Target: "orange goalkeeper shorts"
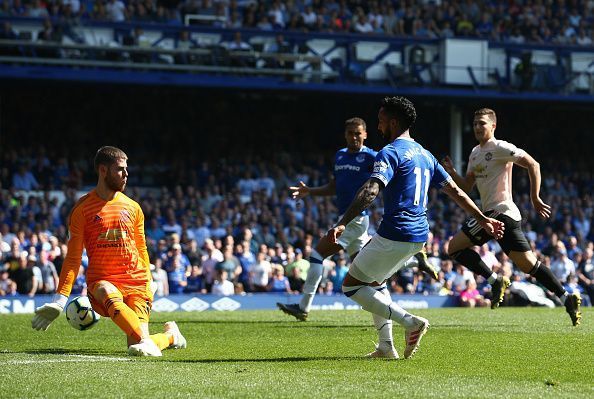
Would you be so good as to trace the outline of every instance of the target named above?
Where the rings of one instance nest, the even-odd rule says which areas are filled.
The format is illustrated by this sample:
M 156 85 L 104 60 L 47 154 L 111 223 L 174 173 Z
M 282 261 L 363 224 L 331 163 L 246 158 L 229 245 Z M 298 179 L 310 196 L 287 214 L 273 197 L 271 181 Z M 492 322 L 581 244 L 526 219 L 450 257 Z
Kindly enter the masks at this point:
M 103 280 L 89 282 L 87 289 L 90 302 L 94 311 L 104 317 L 110 317 L 103 303 L 95 298 L 93 294 L 98 284 L 104 281 L 114 286 L 125 304 L 133 310 L 137 315 L 141 323 L 148 323 L 152 306 L 153 296 L 150 286 L 150 282 L 140 284 L 136 281 L 120 281 L 116 282 Z

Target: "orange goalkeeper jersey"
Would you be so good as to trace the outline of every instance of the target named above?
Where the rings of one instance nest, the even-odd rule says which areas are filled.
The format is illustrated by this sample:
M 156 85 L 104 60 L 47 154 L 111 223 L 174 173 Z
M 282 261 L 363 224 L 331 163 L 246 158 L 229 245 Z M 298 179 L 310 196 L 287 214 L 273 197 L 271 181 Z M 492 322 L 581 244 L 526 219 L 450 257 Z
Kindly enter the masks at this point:
M 103 280 L 117 282 L 129 282 L 140 285 L 145 284 L 151 280 L 150 267 L 144 231 L 144 215 L 138 203 L 134 201 L 121 192 L 117 192 L 113 200 L 107 201 L 101 199 L 94 190 L 80 198 L 73 208 L 69 219 L 69 231 L 68 252 L 61 271 L 57 293 L 69 296 L 74 281 L 80 268 L 83 248 L 86 248 L 89 261 L 86 275 L 87 283 Z

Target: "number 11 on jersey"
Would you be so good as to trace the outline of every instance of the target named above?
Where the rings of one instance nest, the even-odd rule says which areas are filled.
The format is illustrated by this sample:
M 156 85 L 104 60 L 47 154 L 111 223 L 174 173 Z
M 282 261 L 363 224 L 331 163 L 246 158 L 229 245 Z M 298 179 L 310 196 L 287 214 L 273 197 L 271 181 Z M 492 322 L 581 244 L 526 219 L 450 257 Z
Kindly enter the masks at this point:
M 431 178 L 429 169 L 422 169 L 419 167 L 415 167 L 414 172 L 416 180 L 415 189 L 415 194 L 414 198 L 413 205 L 418 206 L 421 201 L 421 191 L 423 194 L 423 199 L 422 206 L 425 208 L 427 204 L 427 194 Z M 425 177 L 423 186 L 422 176 Z

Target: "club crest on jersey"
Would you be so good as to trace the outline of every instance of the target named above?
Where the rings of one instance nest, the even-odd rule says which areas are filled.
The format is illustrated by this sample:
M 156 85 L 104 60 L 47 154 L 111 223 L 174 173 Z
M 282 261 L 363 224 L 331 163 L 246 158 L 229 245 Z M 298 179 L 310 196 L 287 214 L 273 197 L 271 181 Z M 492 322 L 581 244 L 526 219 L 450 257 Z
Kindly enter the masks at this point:
M 98 222 L 102 221 L 102 219 L 99 215 L 95 215 L 95 216 L 93 220 L 94 222 Z
M 388 169 L 388 165 L 386 162 L 380 161 L 376 161 L 374 164 L 373 172 L 376 173 L 383 173 Z
M 485 159 L 486 161 L 490 161 L 492 159 L 493 155 L 491 152 L 487 152 L 485 155 Z
M 365 156 L 363 155 L 359 155 L 356 157 L 356 161 L 360 163 L 364 162 L 365 158 Z

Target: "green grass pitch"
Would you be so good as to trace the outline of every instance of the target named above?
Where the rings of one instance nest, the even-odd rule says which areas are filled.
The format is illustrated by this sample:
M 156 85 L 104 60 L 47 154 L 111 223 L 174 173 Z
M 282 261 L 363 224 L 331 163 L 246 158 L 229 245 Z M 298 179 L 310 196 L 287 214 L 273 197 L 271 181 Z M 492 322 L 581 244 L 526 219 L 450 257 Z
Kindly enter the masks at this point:
M 150 332 L 160 332 L 164 321 L 176 319 L 190 346 L 185 350 L 166 350 L 162 359 L 128 358 L 125 349 L 125 337 L 110 320 L 104 319 L 92 330 L 81 332 L 70 327 L 62 315 L 47 332 L 35 332 L 30 325 L 31 315 L 0 315 L 0 398 L 239 398 L 379 398 L 383 397 L 430 398 L 594 398 L 594 312 L 585 308 L 582 326 L 571 327 L 568 317 L 562 309 L 503 308 L 497 309 L 422 309 L 416 313 L 429 319 L 432 325 L 413 359 L 392 361 L 362 359 L 363 355 L 372 350 L 376 334 L 369 314 L 362 311 L 313 311 L 308 322 L 298 322 L 278 311 L 256 311 L 153 314 Z M 404 342 L 402 327 L 394 326 L 395 345 L 402 356 Z

